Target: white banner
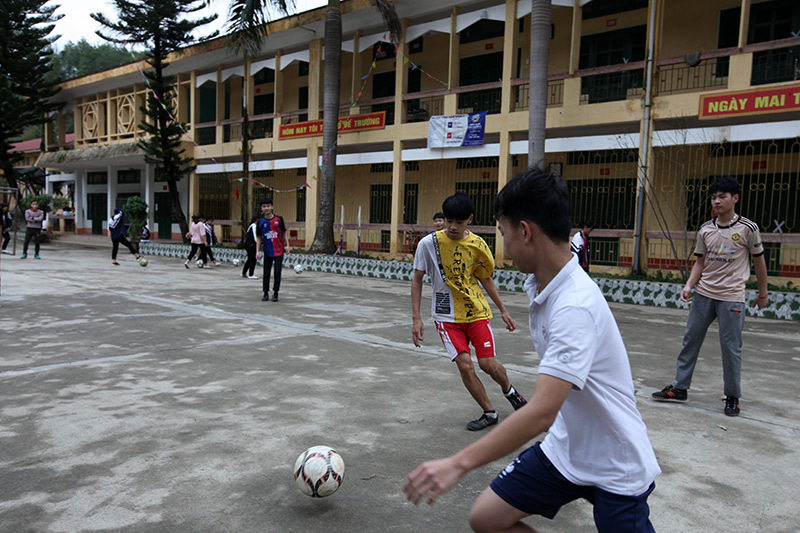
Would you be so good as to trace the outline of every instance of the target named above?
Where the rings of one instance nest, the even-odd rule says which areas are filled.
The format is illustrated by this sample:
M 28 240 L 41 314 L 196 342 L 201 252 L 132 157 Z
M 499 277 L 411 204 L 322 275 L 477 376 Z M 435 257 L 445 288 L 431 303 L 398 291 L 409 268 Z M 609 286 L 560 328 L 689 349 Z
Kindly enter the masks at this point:
M 429 120 L 428 137 L 428 148 L 440 148 L 470 146 L 482 146 L 485 123 L 486 112 L 469 114 L 432 116 Z

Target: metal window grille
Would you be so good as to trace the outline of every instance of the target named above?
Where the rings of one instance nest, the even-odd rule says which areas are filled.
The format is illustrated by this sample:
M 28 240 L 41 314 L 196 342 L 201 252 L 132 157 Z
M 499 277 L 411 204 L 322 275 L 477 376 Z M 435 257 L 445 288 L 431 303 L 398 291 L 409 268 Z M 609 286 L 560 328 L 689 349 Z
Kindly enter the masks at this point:
M 235 218 L 231 216 L 230 193 L 230 182 L 227 174 L 207 174 L 205 175 L 200 175 L 198 181 L 199 189 L 198 193 L 199 199 L 199 209 L 207 218 L 220 219 L 225 220 Z

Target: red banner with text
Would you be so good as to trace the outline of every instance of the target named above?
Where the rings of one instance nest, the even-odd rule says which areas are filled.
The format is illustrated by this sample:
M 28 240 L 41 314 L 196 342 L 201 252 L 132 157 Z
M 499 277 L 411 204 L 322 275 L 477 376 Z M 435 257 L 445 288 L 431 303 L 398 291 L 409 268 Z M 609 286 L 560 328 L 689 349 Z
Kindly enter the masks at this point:
M 338 133 L 345 133 L 376 129 L 384 129 L 386 125 L 386 111 L 357 115 L 352 115 L 339 118 L 338 127 Z M 279 139 L 284 139 L 299 138 L 313 136 L 318 136 L 323 134 L 323 120 L 317 120 L 281 125 L 279 131 Z
M 800 110 L 800 84 L 792 84 L 783 86 L 713 94 L 701 95 L 698 119 L 705 119 L 787 112 Z

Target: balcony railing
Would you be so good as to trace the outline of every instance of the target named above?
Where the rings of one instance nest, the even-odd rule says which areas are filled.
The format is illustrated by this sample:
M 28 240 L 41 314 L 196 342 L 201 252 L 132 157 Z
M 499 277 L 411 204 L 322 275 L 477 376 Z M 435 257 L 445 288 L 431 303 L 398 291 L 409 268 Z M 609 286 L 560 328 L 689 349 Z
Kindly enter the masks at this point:
M 487 83 L 455 88 L 452 90 L 458 94 L 457 105 L 457 113 L 476 113 L 485 111 L 488 114 L 499 114 L 501 111 L 501 82 L 497 82 Z
M 644 61 L 581 70 L 576 73 L 581 79 L 581 104 L 597 103 L 624 100 L 641 96 L 643 90 L 644 74 L 643 70 Z
M 199 145 L 208 145 L 216 143 L 216 122 L 210 122 L 208 123 L 203 123 L 195 125 L 195 135 L 194 140 Z
M 513 99 L 512 104 L 512 111 L 523 111 L 529 109 L 529 103 L 530 89 L 527 77 L 512 81 L 512 95 Z M 564 100 L 564 80 L 562 76 L 557 79 L 549 79 L 547 93 L 547 107 L 559 107 L 563 106 Z
M 406 122 L 421 122 L 428 121 L 431 116 L 444 114 L 444 95 L 439 91 L 433 91 L 436 95 L 426 96 L 420 96 L 424 94 L 430 94 L 431 91 L 421 93 L 413 93 L 410 95 L 404 95 L 406 110 Z
M 791 81 L 800 79 L 800 46 L 793 46 L 784 48 L 760 51 L 753 53 L 753 58 L 751 78 L 751 85 L 759 85 Z
M 728 84 L 730 57 L 703 58 L 696 66 L 690 66 L 683 61 L 679 62 L 659 62 L 655 83 L 656 90 L 658 95 L 666 95 L 690 92 L 697 92 L 712 89 L 726 88 Z

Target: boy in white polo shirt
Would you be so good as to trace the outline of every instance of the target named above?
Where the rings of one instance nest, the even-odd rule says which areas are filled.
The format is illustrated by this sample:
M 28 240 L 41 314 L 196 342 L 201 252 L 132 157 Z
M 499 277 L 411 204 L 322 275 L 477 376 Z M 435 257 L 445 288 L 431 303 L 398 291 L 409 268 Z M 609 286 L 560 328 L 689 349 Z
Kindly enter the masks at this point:
M 506 251 L 520 271 L 533 274 L 524 284 L 530 299 L 530 331 L 541 363 L 533 397 L 489 434 L 449 458 L 425 463 L 409 475 L 403 490 L 414 504 L 426 498 L 430 504 L 471 470 L 505 456 L 547 430 L 548 436 L 520 454 L 475 501 L 470 514 L 470 524 L 475 531 L 534 531 L 520 520 L 535 513 L 552 519 L 564 504 L 580 498 L 593 503 L 595 524 L 599 532 L 653 532 L 647 501 L 660 470 L 636 403 L 627 352 L 613 316 L 599 288 L 580 267 L 570 248 L 570 203 L 563 181 L 535 168 L 519 174 L 504 187 L 495 200 L 495 213 Z

